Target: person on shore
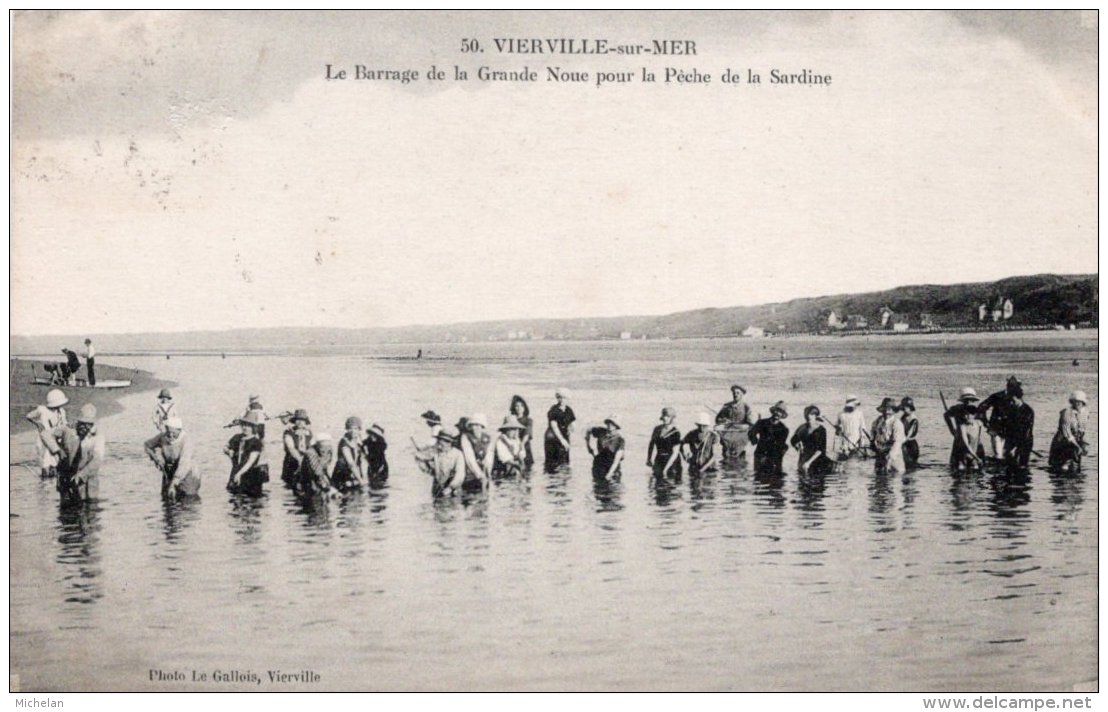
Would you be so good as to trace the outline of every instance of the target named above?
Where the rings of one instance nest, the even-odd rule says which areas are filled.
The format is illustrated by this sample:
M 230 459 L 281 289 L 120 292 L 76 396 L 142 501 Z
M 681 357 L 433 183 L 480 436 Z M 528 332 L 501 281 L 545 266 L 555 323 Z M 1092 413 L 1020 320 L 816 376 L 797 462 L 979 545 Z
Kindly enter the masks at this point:
M 510 477 L 520 475 L 527 468 L 525 445 L 523 438 L 525 427 L 515 415 L 509 415 L 504 418 L 502 425 L 498 429 L 499 433 L 494 444 L 494 456 L 491 473 L 494 477 Z
M 160 390 L 157 399 L 157 403 L 152 417 L 152 421 L 159 433 L 164 432 L 166 421 L 172 417 L 182 418 L 181 413 L 169 389 L 164 388 Z
M 723 450 L 723 459 L 728 462 L 736 462 L 740 460 L 745 460 L 747 446 L 749 442 L 749 431 L 754 423 L 751 408 L 743 401 L 747 391 L 743 386 L 735 384 L 731 386 L 732 400 L 724 405 L 716 415 L 715 421 Z
M 451 429 L 441 429 L 436 437 L 436 454 L 432 462 L 432 494 L 434 498 L 454 496 L 461 493 L 466 477 L 466 467 L 464 457 L 460 449 L 455 446 L 456 441 L 460 435 Z
M 389 467 L 386 454 L 387 446 L 384 428 L 377 423 L 373 423 L 367 430 L 362 446 L 365 461 L 366 475 L 370 486 L 375 487 L 382 486 L 389 478 Z
M 315 435 L 311 445 L 304 451 L 296 485 L 296 493 L 304 497 L 312 497 L 318 495 L 328 496 L 338 494 L 332 484 L 331 472 L 334 456 L 332 436 L 322 432 Z
M 798 451 L 798 471 L 799 475 L 824 476 L 832 471 L 834 462 L 828 454 L 828 433 L 822 422 L 820 409 L 815 405 L 810 405 L 804 409 L 805 423 L 798 427 L 788 442 Z
M 1084 391 L 1076 390 L 1069 396 L 1069 405 L 1060 411 L 1058 426 L 1051 444 L 1048 463 L 1051 471 L 1058 474 L 1075 474 L 1081 471 L 1082 459 L 1087 453 L 1087 443 L 1085 439 L 1088 421 L 1087 397 Z
M 95 365 L 95 350 L 90 338 L 84 339 L 85 349 L 85 355 L 87 374 L 87 381 L 89 386 L 96 386 Z
M 903 422 L 898 413 L 899 407 L 893 398 L 884 398 L 877 409 L 880 414 L 871 426 L 875 456 L 875 473 L 880 474 L 900 474 L 905 472 L 905 465 L 903 449 L 906 438 Z
M 194 450 L 191 439 L 184 431 L 182 420 L 174 415 L 166 420 L 164 432 L 144 442 L 144 451 L 154 463 L 162 476 L 161 487 L 162 498 L 173 500 L 197 496 L 201 485 L 201 477 L 196 463 Z
M 57 472 L 57 487 L 62 505 L 74 505 L 96 500 L 99 495 L 99 470 L 105 454 L 105 442 L 96 427 L 97 408 L 89 402 L 80 408 L 75 427 L 63 426 L 55 430 L 58 459 Z
M 958 421 L 954 428 L 954 439 L 950 459 L 950 467 L 953 472 L 971 472 L 983 469 L 984 463 L 984 450 L 982 441 L 983 427 L 981 422 L 976 416 L 976 405 L 971 402 L 963 404 L 955 413 Z M 955 405 L 948 413 L 954 411 Z
M 857 396 L 850 395 L 846 400 L 842 409 L 838 415 L 835 425 L 836 437 L 836 444 L 835 449 L 839 462 L 855 458 L 864 457 L 866 453 L 866 426 L 864 413 L 861 408 L 861 403 Z
M 331 478 L 333 486 L 341 492 L 349 491 L 362 488 L 366 483 L 366 468 L 364 454 L 362 449 L 363 431 L 363 425 L 361 419 L 356 416 L 349 416 L 345 422 L 345 433 L 338 443 L 335 465 Z
M 1029 461 L 1034 445 L 1034 411 L 1023 399 L 1024 395 L 1022 385 L 1016 385 L 1009 391 L 1012 407 L 1002 433 L 1004 444 L 1003 459 L 1009 472 L 1026 472 L 1029 468 Z
M 224 453 L 231 459 L 231 471 L 227 485 L 228 491 L 253 497 L 260 497 L 263 492 L 263 485 L 268 479 L 268 471 L 263 460 L 263 446 L 258 433 L 264 422 L 262 412 L 250 411 L 234 422 L 241 428 L 240 433 L 233 435 L 224 449 Z
M 67 348 L 60 349 L 66 358 L 65 367 L 62 375 L 66 384 L 72 384 L 81 366 L 80 359 L 77 353 Z
M 920 450 L 917 440 L 919 429 L 919 422 L 916 412 L 914 401 L 911 397 L 904 397 L 900 402 L 901 418 L 905 433 L 905 438 L 902 450 L 906 471 L 912 471 L 918 468 Z
M 534 460 L 532 449 L 533 435 L 533 420 L 530 416 L 529 406 L 521 395 L 513 395 L 510 406 L 510 413 L 514 415 L 523 428 L 520 434 L 524 450 L 524 461 L 525 467 L 529 468 L 533 466 Z
M 787 410 L 783 401 L 779 401 L 770 407 L 770 417 L 758 420 L 751 428 L 749 432 L 750 441 L 755 445 L 754 456 L 754 473 L 764 477 L 775 477 L 783 474 L 783 458 L 789 448 L 789 429 L 783 422 L 787 417 Z
M 591 428 L 587 433 L 586 444 L 589 451 L 593 456 L 592 471 L 593 478 L 598 480 L 615 481 L 621 479 L 621 464 L 624 457 L 625 441 L 620 431 L 619 423 L 613 415 L 604 420 L 603 426 Z
M 466 466 L 466 476 L 463 488 L 469 490 L 483 489 L 488 486 L 488 481 L 495 455 L 491 436 L 487 431 L 487 417 L 482 413 L 476 413 L 467 419 L 465 427 L 459 438 L 459 444 Z
M 570 441 L 574 423 L 576 419 L 575 413 L 567 403 L 569 393 L 565 388 L 558 388 L 555 393 L 556 403 L 549 410 L 547 415 L 548 423 L 544 438 L 545 461 L 544 466 L 547 471 L 551 472 L 563 465 L 568 465 L 570 461 Z
M 36 428 L 37 438 L 35 443 L 40 467 L 40 477 L 51 478 L 56 476 L 58 460 L 54 438 L 54 430 L 67 426 L 68 422 L 64 407 L 68 402 L 67 396 L 59 389 L 52 389 L 47 394 L 45 404 L 39 405 L 25 415 L 25 419 Z
M 297 408 L 288 419 L 287 426 L 282 437 L 284 451 L 281 478 L 284 483 L 291 487 L 295 487 L 300 478 L 300 471 L 304 457 L 313 442 L 310 417 L 305 409 Z
M 675 482 L 679 482 L 682 474 L 682 460 L 680 454 L 682 439 L 680 432 L 675 425 L 676 413 L 675 409 L 671 407 L 663 407 L 660 418 L 661 424 L 654 428 L 648 448 L 646 464 L 652 468 L 654 479 L 659 480 L 671 479 Z
M 977 409 L 978 418 L 985 424 L 991 441 L 992 450 L 996 458 L 1001 458 L 1004 451 L 1004 441 L 1003 434 L 1008 426 L 1008 422 L 1014 411 L 1014 406 L 1011 395 L 1014 388 L 1023 386 L 1018 379 L 1013 375 L 1007 379 L 1005 389 L 992 394 L 978 404 Z
M 695 421 L 696 429 L 689 431 L 682 441 L 681 450 L 683 456 L 688 463 L 690 477 L 695 477 L 715 470 L 719 453 L 719 435 L 713 428 L 714 420 L 710 413 L 702 412 L 697 417 Z

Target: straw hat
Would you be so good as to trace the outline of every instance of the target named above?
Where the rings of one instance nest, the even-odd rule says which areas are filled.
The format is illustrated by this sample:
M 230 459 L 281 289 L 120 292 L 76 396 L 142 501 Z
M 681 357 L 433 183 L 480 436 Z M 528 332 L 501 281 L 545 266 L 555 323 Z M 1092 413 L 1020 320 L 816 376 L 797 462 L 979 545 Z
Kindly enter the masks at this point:
M 85 403 L 80 409 L 77 421 L 78 423 L 93 424 L 96 422 L 97 410 L 94 404 L 90 403 Z
M 512 415 L 508 415 L 503 419 L 503 423 L 498 429 L 499 431 L 518 430 L 525 429 L 516 416 Z
M 880 412 L 884 412 L 888 410 L 896 410 L 897 408 L 896 402 L 893 398 L 889 397 L 884 397 L 877 409 Z
M 297 408 L 294 412 L 290 419 L 290 422 L 301 421 L 308 425 L 312 424 L 311 423 L 308 412 L 302 408 Z
M 980 400 L 976 393 L 975 389 L 971 387 L 966 387 L 961 390 L 959 397 L 959 401 L 975 401 Z
M 776 412 L 780 414 L 780 417 L 783 419 L 788 417 L 787 410 L 784 401 L 779 401 L 769 408 L 771 414 Z
M 854 395 L 849 395 L 845 401 L 845 405 L 850 405 L 857 406 L 862 405 L 858 397 Z
M 376 423 L 372 423 L 367 431 L 374 433 L 383 438 L 385 435 L 385 431 L 383 427 Z
M 445 427 L 435 436 L 438 441 L 454 442 L 458 438 L 457 431 L 450 427 Z
M 429 410 L 422 413 L 420 417 L 426 421 L 431 424 L 441 424 L 442 421 L 440 416 L 433 410 Z
M 236 424 L 244 424 L 254 426 L 260 425 L 265 421 L 260 411 L 251 410 L 242 417 L 236 420 Z
M 167 387 L 160 390 L 158 395 L 158 399 L 166 399 L 171 400 L 172 396 L 170 391 Z
M 469 417 L 467 425 L 470 426 L 479 425 L 483 427 L 488 427 L 487 421 L 487 417 L 482 413 L 476 413 Z
M 362 422 L 360 418 L 356 416 L 351 416 L 346 419 L 344 428 L 347 430 L 355 429 L 361 429 L 363 426 Z
M 1083 405 L 1087 405 L 1087 397 L 1084 391 L 1080 390 L 1076 390 L 1070 394 L 1069 399 L 1072 402 L 1076 401 L 1082 403 Z
M 700 412 L 696 418 L 695 424 L 699 426 L 704 425 L 712 425 L 714 421 L 712 417 L 709 413 L 705 412 Z
M 570 395 L 569 390 L 563 387 L 560 387 L 555 390 L 555 396 L 564 398 L 568 399 Z
M 326 432 L 322 432 L 315 435 L 312 442 L 313 445 L 318 445 L 322 443 L 330 444 L 332 441 L 332 436 Z
M 59 408 L 69 403 L 68 398 L 60 389 L 53 389 L 47 393 L 46 402 L 47 407 L 52 408 Z
M 171 416 L 165 420 L 164 425 L 164 429 L 172 429 L 179 430 L 183 429 L 183 422 L 181 418 L 176 416 Z

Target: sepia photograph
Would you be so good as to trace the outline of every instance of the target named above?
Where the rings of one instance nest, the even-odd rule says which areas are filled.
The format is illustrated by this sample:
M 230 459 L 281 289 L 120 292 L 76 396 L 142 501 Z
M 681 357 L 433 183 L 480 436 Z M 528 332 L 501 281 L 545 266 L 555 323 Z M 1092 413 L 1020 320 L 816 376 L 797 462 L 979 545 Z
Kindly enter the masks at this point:
M 9 692 L 19 706 L 56 706 L 64 693 L 601 692 L 913 693 L 910 708 L 1087 706 L 1099 683 L 1099 486 L 1098 11 L 19 11 L 9 13 Z

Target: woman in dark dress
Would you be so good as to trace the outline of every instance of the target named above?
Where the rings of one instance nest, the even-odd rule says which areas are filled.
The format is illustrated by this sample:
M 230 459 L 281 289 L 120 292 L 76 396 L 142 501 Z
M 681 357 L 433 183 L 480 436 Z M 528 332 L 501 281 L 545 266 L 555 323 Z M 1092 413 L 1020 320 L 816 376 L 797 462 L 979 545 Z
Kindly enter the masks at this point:
M 331 479 L 334 487 L 343 492 L 362 488 L 365 483 L 365 457 L 361 446 L 362 442 L 362 420 L 356 416 L 350 416 L 345 423 L 346 431 L 338 443 L 334 468 Z
M 389 479 L 389 467 L 386 455 L 387 445 L 384 429 L 380 424 L 373 423 L 366 432 L 366 437 L 362 444 L 367 476 L 370 485 L 375 487 L 382 485 Z
M 523 426 L 523 430 L 520 434 L 523 442 L 524 454 L 524 463 L 525 467 L 530 468 L 534 463 L 534 459 L 532 450 L 533 430 L 533 420 L 529 414 L 529 407 L 525 400 L 519 395 L 514 395 L 511 402 L 510 413 L 515 416 L 519 423 Z
M 917 417 L 913 399 L 909 397 L 904 397 L 901 402 L 902 418 L 906 439 L 902 447 L 906 471 L 917 470 L 920 452 L 917 439 L 919 430 L 919 421 Z
M 547 415 L 548 425 L 544 439 L 545 461 L 545 469 L 549 472 L 553 472 L 559 467 L 570 463 L 570 438 L 572 431 L 572 427 L 576 417 L 572 409 L 565 403 L 568 399 L 568 392 L 563 388 L 559 388 L 556 392 L 557 403 L 550 408 Z
M 820 410 L 816 405 L 811 405 L 804 410 L 806 422 L 797 429 L 790 440 L 790 445 L 799 451 L 798 470 L 799 474 L 804 475 L 822 476 L 828 474 L 833 469 L 833 461 L 828 457 L 827 450 L 828 434 L 820 419 Z
M 620 426 L 614 417 L 609 417 L 604 422 L 604 427 L 596 427 L 589 430 L 586 440 L 589 451 L 594 455 L 592 471 L 594 479 L 613 481 L 619 480 L 621 476 L 621 465 L 624 455 L 625 442 L 620 432 Z
M 758 420 L 749 432 L 749 440 L 755 444 L 754 459 L 754 470 L 757 475 L 766 476 L 777 476 L 783 473 L 783 458 L 788 449 L 788 428 L 781 422 L 788 417 L 784 402 L 780 401 L 770 408 L 771 417 Z
M 303 458 L 312 443 L 312 433 L 310 429 L 310 419 L 305 409 L 297 409 L 288 419 L 289 424 L 283 435 L 283 444 L 285 453 L 282 468 L 282 480 L 291 487 L 296 485 Z
M 676 482 L 680 481 L 683 469 L 680 451 L 682 440 L 681 432 L 675 427 L 676 410 L 670 407 L 665 407 L 661 414 L 661 423 L 653 431 L 650 443 L 648 447 L 647 466 L 652 467 L 654 477 L 658 480 L 669 478 Z
M 257 431 L 264 426 L 263 415 L 258 411 L 248 411 L 245 416 L 236 420 L 236 424 L 241 425 L 241 432 L 232 437 L 224 451 L 232 460 L 231 473 L 226 487 L 230 492 L 255 497 L 261 496 L 264 482 L 268 480 L 267 468 L 262 460 L 263 446 Z

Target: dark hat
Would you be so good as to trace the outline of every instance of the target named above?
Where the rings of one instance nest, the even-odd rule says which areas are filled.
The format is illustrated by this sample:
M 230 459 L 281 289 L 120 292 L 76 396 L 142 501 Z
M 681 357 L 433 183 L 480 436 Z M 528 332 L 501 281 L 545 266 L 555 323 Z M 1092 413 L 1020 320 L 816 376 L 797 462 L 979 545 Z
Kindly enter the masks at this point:
M 457 432 L 451 428 L 442 428 L 436 436 L 437 441 L 454 442 L 457 438 Z
M 789 417 L 787 411 L 784 401 L 779 401 L 770 407 L 770 413 L 779 413 L 782 419 Z
M 441 424 L 442 421 L 440 416 L 432 410 L 428 410 L 421 414 L 421 418 L 433 424 Z
M 383 438 L 385 435 L 385 431 L 383 427 L 376 423 L 370 424 L 369 431 L 374 433 Z
M 241 425 L 248 425 L 256 427 L 264 422 L 264 417 L 260 411 L 254 410 L 249 410 L 243 417 L 236 419 L 235 423 Z
M 172 399 L 171 391 L 167 388 L 162 388 L 158 395 L 158 399 Z
M 806 418 L 813 413 L 818 416 L 821 414 L 819 407 L 813 404 L 809 406 L 804 409 L 804 417 Z
M 1023 399 L 1024 393 L 1021 385 L 1017 384 L 1009 387 L 1008 391 L 1009 395 L 1013 397 Z
M 880 404 L 877 408 L 878 411 L 882 412 L 889 409 L 894 410 L 898 409 L 896 402 L 893 398 L 887 397 L 883 398 Z
M 905 397 L 901 400 L 900 407 L 901 410 L 910 409 L 915 412 L 916 408 L 914 404 L 914 400 L 910 397 Z
M 742 386 L 737 384 L 733 384 L 731 387 L 731 391 L 733 392 L 736 390 L 741 391 L 744 395 L 747 393 L 746 389 Z
M 310 425 L 311 423 L 308 413 L 306 409 L 298 408 L 294 412 L 289 421 L 296 421 L 298 420 Z
M 662 409 L 660 419 L 663 419 L 667 417 L 676 417 L 677 413 L 675 409 L 672 407 L 667 406 Z
M 620 425 L 618 421 L 614 415 L 606 418 L 603 421 L 605 425 L 614 425 L 616 429 L 620 429 Z

